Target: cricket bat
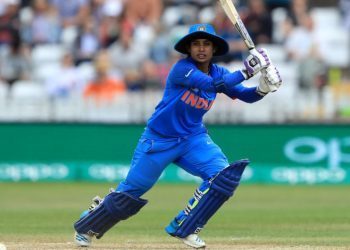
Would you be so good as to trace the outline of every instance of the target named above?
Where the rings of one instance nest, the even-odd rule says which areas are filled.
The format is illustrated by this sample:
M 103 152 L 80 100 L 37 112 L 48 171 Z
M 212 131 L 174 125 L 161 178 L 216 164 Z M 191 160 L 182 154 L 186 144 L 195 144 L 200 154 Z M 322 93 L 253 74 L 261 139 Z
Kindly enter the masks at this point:
M 237 11 L 237 10 L 232 2 L 232 0 L 219 0 L 221 6 L 232 23 L 236 29 L 239 33 L 248 49 L 251 50 L 255 50 L 255 45 L 248 32 Z
M 259 53 L 256 49 L 254 43 L 249 34 L 234 5 L 231 0 L 219 0 L 221 6 L 232 23 L 236 29 L 239 33 L 248 49 L 249 49 L 250 53 L 254 54 Z M 266 69 L 262 69 L 262 73 L 266 73 Z M 277 87 L 276 89 L 272 90 L 272 92 L 277 91 Z

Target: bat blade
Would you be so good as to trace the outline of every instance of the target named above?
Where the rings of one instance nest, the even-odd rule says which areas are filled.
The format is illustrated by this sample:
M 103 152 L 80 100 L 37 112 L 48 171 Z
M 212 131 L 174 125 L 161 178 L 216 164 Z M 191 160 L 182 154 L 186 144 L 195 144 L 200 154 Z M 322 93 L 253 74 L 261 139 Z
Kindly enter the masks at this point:
M 220 4 L 227 16 L 235 27 L 244 41 L 248 49 L 251 50 L 255 49 L 255 45 L 248 32 L 236 9 L 234 5 L 231 0 L 219 0 Z

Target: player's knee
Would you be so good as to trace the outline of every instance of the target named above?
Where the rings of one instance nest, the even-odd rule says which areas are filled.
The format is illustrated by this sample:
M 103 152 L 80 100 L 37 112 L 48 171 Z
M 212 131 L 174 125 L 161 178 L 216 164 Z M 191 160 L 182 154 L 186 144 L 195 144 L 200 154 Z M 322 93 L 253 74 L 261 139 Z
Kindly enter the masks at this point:
M 141 183 L 141 182 L 128 181 L 124 181 L 120 183 L 115 191 L 127 193 L 134 197 L 140 197 L 148 191 L 152 186 L 153 185 L 146 182 Z
M 203 180 L 208 180 L 208 181 L 212 179 L 216 176 L 222 171 L 229 166 L 229 162 L 228 164 L 225 160 L 225 162 L 221 162 L 217 163 L 216 164 L 212 166 L 207 166 L 209 167 L 205 168 L 201 176 Z

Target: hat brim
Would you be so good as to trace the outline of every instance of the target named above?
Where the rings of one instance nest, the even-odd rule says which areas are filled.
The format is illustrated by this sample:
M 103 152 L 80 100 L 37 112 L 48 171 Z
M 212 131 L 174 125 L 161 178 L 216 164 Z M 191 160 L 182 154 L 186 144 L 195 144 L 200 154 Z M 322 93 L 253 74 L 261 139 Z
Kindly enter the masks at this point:
M 224 39 L 219 36 L 210 34 L 206 32 L 201 31 L 197 31 L 192 33 L 188 34 L 182 38 L 175 44 L 174 49 L 179 52 L 183 54 L 189 54 L 187 46 L 195 39 L 207 39 L 213 42 L 213 43 L 216 47 L 216 50 L 213 55 L 216 56 L 220 56 L 225 54 L 229 51 L 229 47 L 228 43 Z

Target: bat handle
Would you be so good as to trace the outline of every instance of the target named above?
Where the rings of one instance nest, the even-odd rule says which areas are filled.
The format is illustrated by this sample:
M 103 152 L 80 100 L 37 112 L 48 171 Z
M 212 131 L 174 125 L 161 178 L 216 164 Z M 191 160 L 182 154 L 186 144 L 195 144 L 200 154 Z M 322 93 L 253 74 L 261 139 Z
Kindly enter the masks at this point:
M 256 47 L 251 47 L 253 48 L 249 48 L 249 53 L 253 55 L 254 56 L 258 56 L 260 54 L 257 50 Z

